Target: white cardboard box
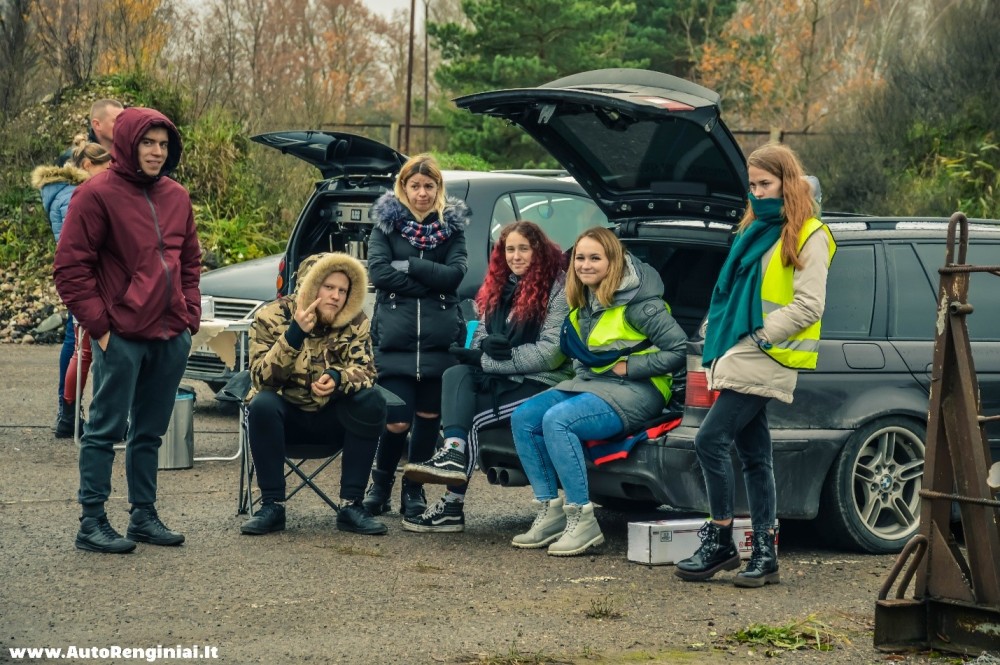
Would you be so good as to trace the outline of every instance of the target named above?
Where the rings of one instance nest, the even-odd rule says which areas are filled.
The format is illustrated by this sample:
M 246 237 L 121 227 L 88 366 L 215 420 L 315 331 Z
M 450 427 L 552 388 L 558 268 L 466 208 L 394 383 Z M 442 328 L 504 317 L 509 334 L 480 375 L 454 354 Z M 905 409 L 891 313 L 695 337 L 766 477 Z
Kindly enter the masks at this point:
M 649 565 L 673 564 L 694 554 L 700 544 L 699 531 L 705 523 L 705 519 L 688 519 L 684 520 L 665 520 L 628 523 L 628 560 Z M 749 559 L 752 549 L 752 530 L 750 520 L 746 518 L 735 518 L 733 524 L 733 537 L 742 559 Z

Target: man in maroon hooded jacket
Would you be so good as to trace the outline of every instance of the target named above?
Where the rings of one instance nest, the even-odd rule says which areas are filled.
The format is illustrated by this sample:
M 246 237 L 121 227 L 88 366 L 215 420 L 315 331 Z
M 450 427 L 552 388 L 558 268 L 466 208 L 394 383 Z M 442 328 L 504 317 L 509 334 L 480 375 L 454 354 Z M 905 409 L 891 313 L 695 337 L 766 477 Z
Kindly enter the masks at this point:
M 155 509 L 159 447 L 170 418 L 190 347 L 200 321 L 200 250 L 188 191 L 166 175 L 177 166 L 181 153 L 181 137 L 173 124 L 157 110 L 129 107 L 117 117 L 113 141 L 113 164 L 109 170 L 90 179 L 74 192 L 56 254 L 54 272 L 57 291 L 81 326 L 90 332 L 93 349 L 93 398 L 79 453 L 81 522 L 75 546 L 83 550 L 112 553 L 131 552 L 138 541 L 159 545 L 180 545 L 185 537 L 165 527 Z M 114 446 L 130 417 L 131 426 L 126 447 L 126 468 L 130 519 L 125 539 L 109 524 L 104 505 L 110 495 Z

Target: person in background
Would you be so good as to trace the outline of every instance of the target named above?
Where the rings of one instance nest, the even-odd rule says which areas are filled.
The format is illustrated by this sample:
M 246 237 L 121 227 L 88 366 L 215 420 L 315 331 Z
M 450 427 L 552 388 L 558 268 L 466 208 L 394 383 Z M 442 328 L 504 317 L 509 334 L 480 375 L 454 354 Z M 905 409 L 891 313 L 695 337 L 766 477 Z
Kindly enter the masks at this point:
M 306 258 L 299 267 L 295 294 L 270 302 L 257 311 L 250 332 L 250 371 L 252 386 L 247 413 L 248 437 L 263 502 L 258 512 L 240 528 L 243 535 L 261 535 L 285 529 L 285 443 L 321 443 L 333 437 L 342 441 L 340 504 L 336 524 L 339 530 L 371 535 L 385 534 L 387 526 L 375 520 L 361 502 L 386 416 L 386 400 L 374 386 L 375 374 L 368 316 L 362 311 L 368 286 L 364 265 L 350 256 L 339 252 L 316 254 Z
M 478 431 L 509 421 L 511 412 L 524 401 L 572 375 L 571 363 L 559 348 L 559 332 L 567 313 L 563 251 L 533 222 L 518 221 L 504 226 L 491 254 L 485 280 L 475 299 L 480 318 L 469 348 L 455 345 L 450 350 L 463 363 L 445 370 L 443 377 L 442 418 L 444 445 L 429 461 L 408 463 L 404 468 L 404 478 L 417 482 L 446 484 L 445 496 L 419 516 L 403 518 L 403 529 L 418 532 L 454 532 L 464 530 L 464 501 L 468 482 L 478 458 Z
M 772 447 L 765 407 L 772 398 L 791 404 L 799 370 L 816 368 L 828 269 L 837 246 L 828 227 L 819 220 L 815 193 L 794 151 L 780 144 L 769 144 L 753 152 L 748 159 L 749 192 L 747 208 L 711 296 L 702 361 L 708 369 L 709 388 L 720 392 L 698 430 L 694 443 L 706 485 L 711 518 L 700 531 L 701 545 L 691 557 L 678 562 L 674 573 L 686 581 L 705 581 L 720 571 L 737 569 L 741 561 L 732 537 L 734 478 L 730 451 L 734 443 L 742 464 L 753 529 L 751 557 L 745 569 L 735 576 L 735 586 L 759 587 L 780 582 L 775 543 L 776 497 Z
M 388 511 L 396 471 L 409 435 L 408 461 L 417 462 L 430 459 L 437 445 L 440 425 L 442 374 L 456 362 L 448 349 L 453 343 L 465 340 L 465 326 L 459 307 L 458 288 L 467 270 L 467 254 L 464 227 L 468 224 L 469 210 L 462 200 L 447 198 L 439 165 L 430 155 L 419 155 L 408 160 L 400 170 L 392 192 L 385 193 L 373 206 L 374 228 L 369 239 L 367 264 L 371 282 L 377 290 L 373 327 L 378 383 L 402 399 L 405 405 L 390 407 L 364 505 L 374 516 Z M 417 517 L 427 509 L 423 485 L 403 478 L 401 494 L 401 512 L 404 517 Z
M 671 397 L 672 373 L 685 366 L 687 336 L 671 315 L 662 297 L 664 284 L 655 270 L 628 253 L 611 230 L 599 226 L 582 232 L 574 245 L 566 291 L 570 312 L 561 331 L 561 350 L 574 361 L 575 376 L 526 401 L 514 411 L 511 421 L 514 443 L 540 509 L 528 532 L 513 537 L 512 546 L 525 549 L 548 547 L 548 555 L 576 556 L 605 542 L 589 498 L 586 462 L 581 440 L 610 439 L 637 431 L 645 422 L 661 414 Z M 564 489 L 565 499 L 558 497 L 558 486 Z
M 116 119 L 124 108 L 122 102 L 112 99 L 100 99 L 93 103 L 90 110 L 90 118 L 88 132 L 86 138 L 88 142 L 97 143 L 110 153 L 113 147 L 113 132 Z M 63 166 L 72 158 L 73 146 L 69 147 L 56 160 L 56 166 Z
M 59 239 L 69 206 L 71 194 L 77 187 L 89 178 L 107 169 L 111 162 L 111 154 L 99 144 L 87 142 L 86 136 L 80 134 L 75 138 L 70 160 L 65 166 L 39 166 L 32 172 L 32 185 L 40 190 L 43 207 L 48 218 L 56 243 Z M 76 425 L 74 416 L 82 420 L 81 410 L 76 402 L 76 343 L 73 319 L 70 314 L 66 322 L 64 339 L 59 362 L 58 407 L 53 432 L 56 438 L 68 438 L 73 436 Z M 80 349 L 83 361 L 82 374 L 86 377 L 90 361 L 90 351 L 82 341 Z
M 93 355 L 93 397 L 79 452 L 81 519 L 75 543 L 78 549 L 106 553 L 125 553 L 134 550 L 137 542 L 171 546 L 182 544 L 185 536 L 167 528 L 156 511 L 158 450 L 172 413 L 179 384 L 191 346 L 191 335 L 200 328 L 200 251 L 189 193 L 166 175 L 179 164 L 182 148 L 181 137 L 173 123 L 157 110 L 131 107 L 116 118 L 112 168 L 87 181 L 75 191 L 56 251 L 54 273 L 58 292 L 80 325 L 91 334 Z M 110 495 L 114 448 L 130 418 L 131 423 L 126 444 L 126 472 L 130 518 L 125 539 L 111 525 L 104 507 Z

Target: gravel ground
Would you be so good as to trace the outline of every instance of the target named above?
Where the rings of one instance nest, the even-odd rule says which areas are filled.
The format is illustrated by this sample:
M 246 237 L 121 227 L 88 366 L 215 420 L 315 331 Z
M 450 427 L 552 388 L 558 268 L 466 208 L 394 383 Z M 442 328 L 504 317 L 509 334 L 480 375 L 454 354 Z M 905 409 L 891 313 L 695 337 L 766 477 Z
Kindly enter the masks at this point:
M 391 532 L 379 538 L 337 532 L 332 510 L 311 495 L 294 498 L 288 505 L 288 531 L 263 537 L 241 537 L 238 527 L 244 518 L 235 514 L 239 462 L 196 462 L 192 470 L 160 471 L 158 508 L 166 523 L 188 537 L 182 548 L 140 546 L 132 555 L 99 555 L 75 550 L 77 469 L 74 443 L 52 437 L 58 346 L 1 345 L 0 354 L 0 538 L 0 663 L 12 660 L 9 647 L 148 648 L 198 645 L 216 647 L 219 663 L 726 663 L 769 658 L 768 649 L 734 643 L 725 638 L 755 623 L 777 626 L 810 619 L 820 622 L 833 637 L 833 650 L 776 651 L 783 663 L 931 662 L 928 654 L 883 654 L 871 648 L 874 602 L 894 558 L 816 548 L 807 530 L 788 523 L 782 531 L 781 584 L 753 591 L 733 587 L 729 573 L 707 584 L 684 584 L 668 567 L 646 567 L 626 561 L 627 520 L 643 518 L 602 510 L 598 515 L 608 542 L 598 555 L 563 559 L 509 547 L 509 538 L 528 527 L 533 517 L 529 490 L 490 487 L 480 475 L 472 483 L 465 533 L 430 535 L 402 531 L 396 513 L 385 517 Z M 195 456 L 229 455 L 236 450 L 236 417 L 222 413 L 203 385 L 198 384 L 195 423 Z M 123 456 L 118 454 L 108 511 L 113 525 L 123 532 L 127 522 Z M 80 662 L 113 662 L 99 657 Z

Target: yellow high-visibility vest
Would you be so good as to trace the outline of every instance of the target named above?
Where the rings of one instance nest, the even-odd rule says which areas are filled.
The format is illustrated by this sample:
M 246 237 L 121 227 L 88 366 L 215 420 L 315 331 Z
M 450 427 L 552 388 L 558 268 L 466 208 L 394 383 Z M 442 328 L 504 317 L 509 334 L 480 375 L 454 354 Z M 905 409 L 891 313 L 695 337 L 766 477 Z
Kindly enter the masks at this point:
M 585 341 L 589 349 L 594 352 L 621 351 L 622 355 L 612 362 L 604 366 L 591 368 L 595 373 L 604 373 L 610 371 L 616 363 L 626 359 L 631 355 L 639 355 L 653 353 L 660 350 L 654 345 L 642 350 L 628 353 L 628 349 L 647 339 L 646 335 L 632 326 L 625 317 L 626 304 L 604 310 Z M 650 377 L 652 383 L 663 396 L 666 403 L 669 403 L 672 393 L 672 375 Z M 569 320 L 580 339 L 579 308 L 574 308 L 569 315 Z M 669 305 L 664 301 L 664 306 L 670 311 Z
M 816 369 L 822 322 L 822 318 L 806 328 L 799 331 L 780 343 L 773 343 L 772 347 L 764 351 L 781 364 L 787 367 L 797 369 Z M 769 314 L 791 303 L 794 297 L 794 266 L 784 266 L 781 259 L 780 238 L 764 273 L 761 290 L 762 306 L 762 313 L 765 320 Z M 828 226 L 815 218 L 809 218 L 803 225 L 797 241 L 797 251 L 801 251 L 802 247 L 812 234 L 822 229 L 827 234 L 829 242 L 828 267 L 837 249 L 836 243 Z

